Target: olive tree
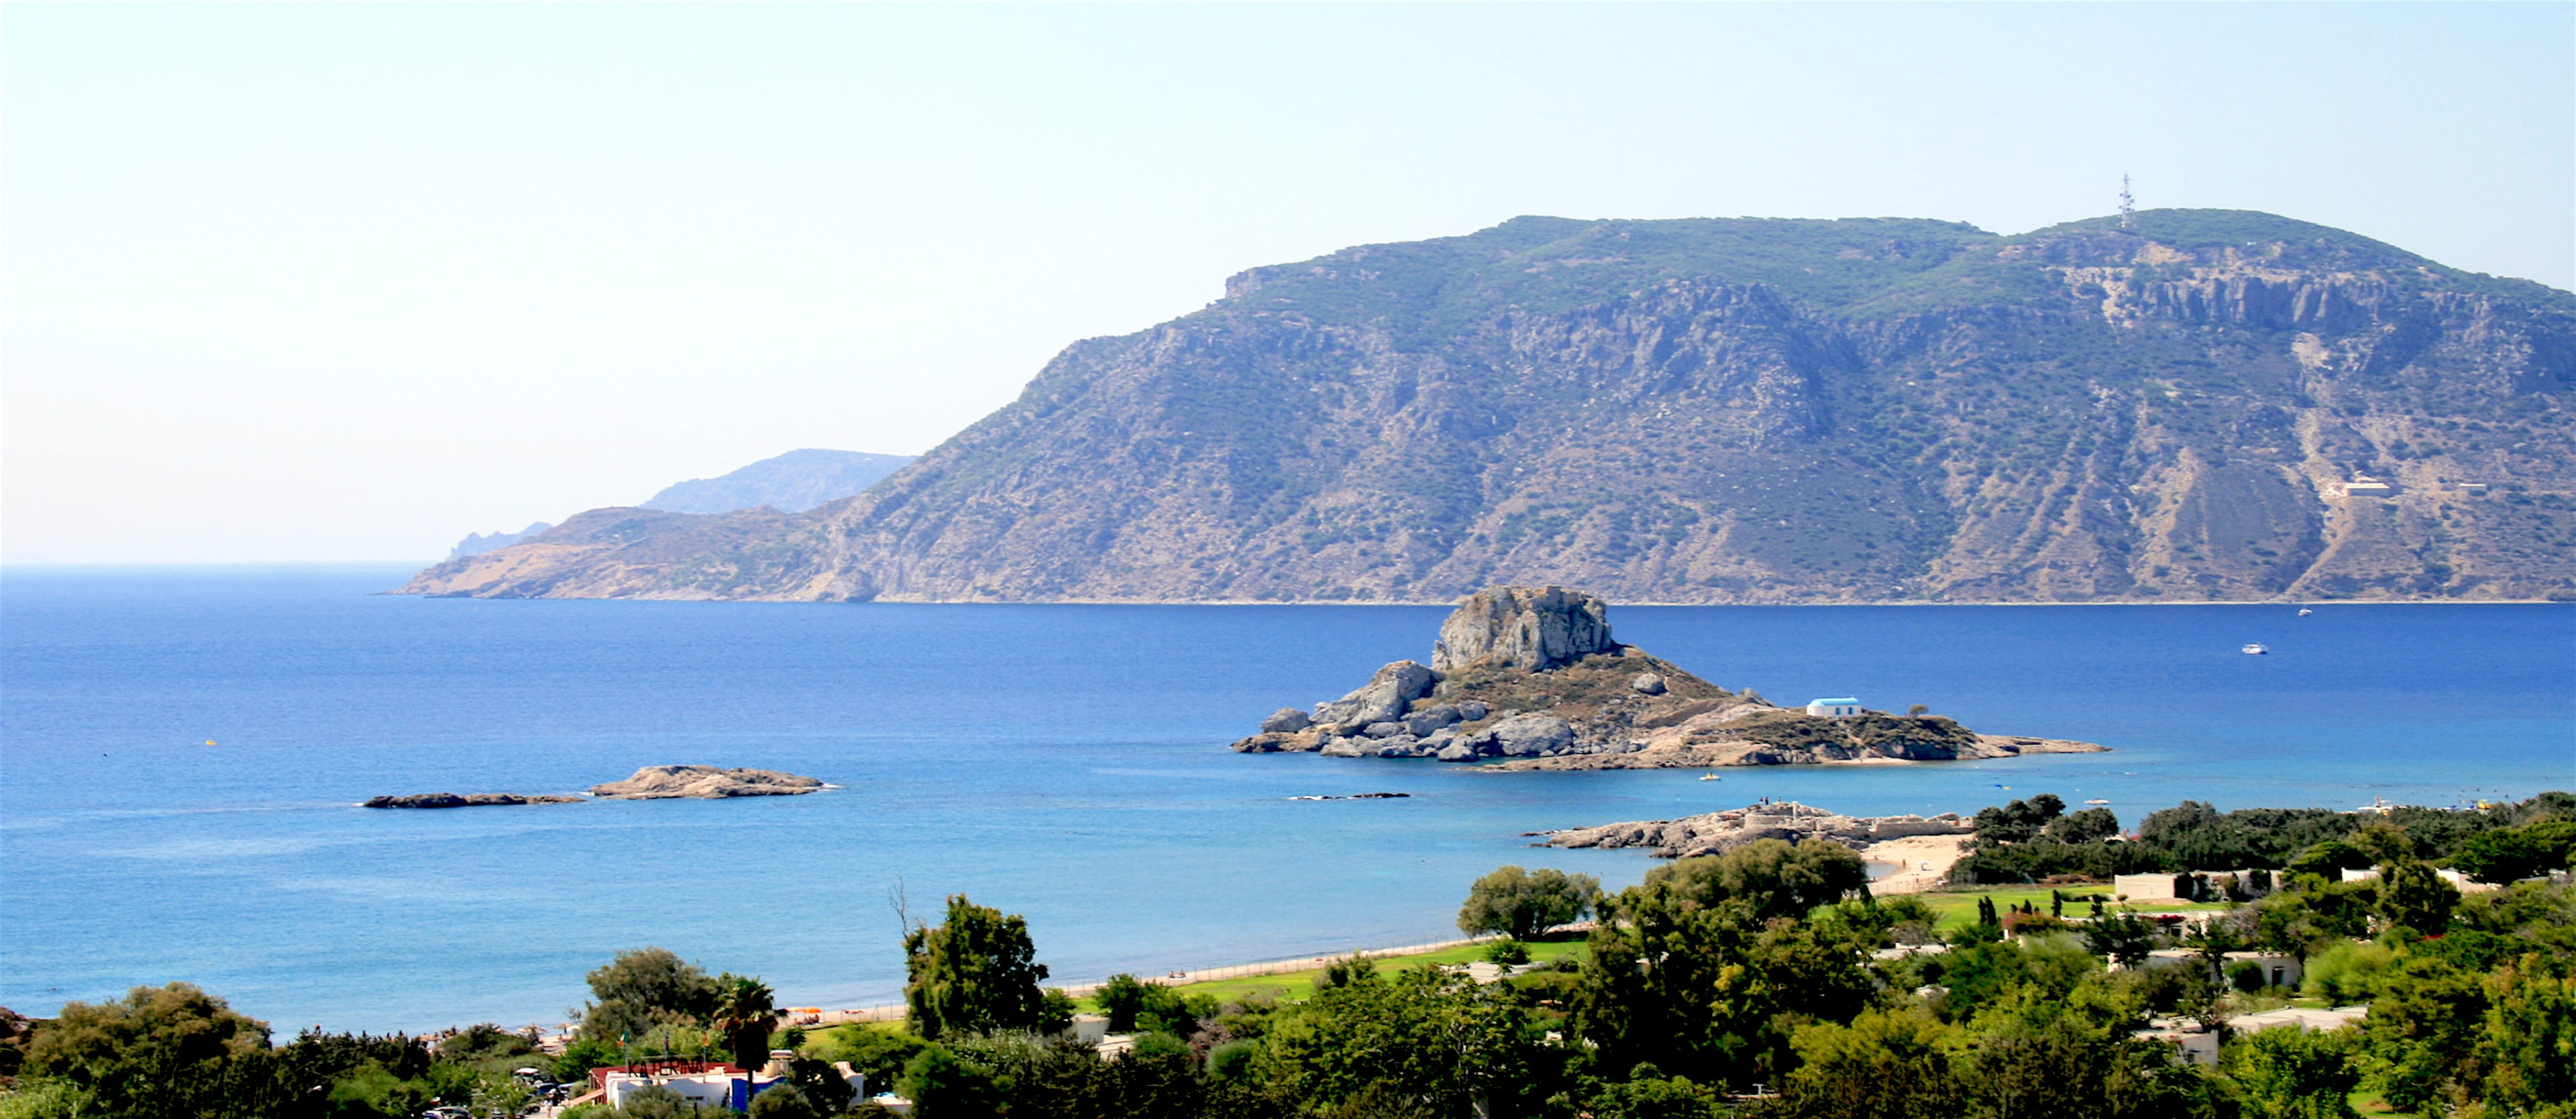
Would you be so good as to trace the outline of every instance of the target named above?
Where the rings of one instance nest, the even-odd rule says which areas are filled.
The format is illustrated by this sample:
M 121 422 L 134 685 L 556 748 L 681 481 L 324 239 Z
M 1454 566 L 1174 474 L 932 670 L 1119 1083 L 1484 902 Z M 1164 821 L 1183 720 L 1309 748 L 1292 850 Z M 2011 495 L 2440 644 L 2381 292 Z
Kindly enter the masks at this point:
M 610 963 L 588 973 L 586 979 L 595 1001 L 579 1010 L 584 1036 L 604 1043 L 642 1037 L 657 1027 L 702 1020 L 713 1011 L 720 984 L 697 965 L 684 960 L 665 948 L 649 947 L 619 952 Z
M 183 982 L 158 988 L 136 987 L 123 999 L 94 1004 L 68 1002 L 55 1021 L 33 1035 L 21 1071 L 31 1082 L 65 1082 L 87 1099 L 88 1114 L 203 1119 L 232 1116 L 262 1116 L 272 1113 L 273 1061 L 266 1024 L 232 1011 L 224 1000 Z
M 1498 933 L 1517 940 L 1529 939 L 1555 927 L 1571 923 L 1588 914 L 1601 893 L 1597 877 L 1586 874 L 1569 874 L 1548 867 L 1532 872 L 1517 866 L 1505 866 L 1474 881 L 1457 920 L 1458 927 L 1471 934 Z

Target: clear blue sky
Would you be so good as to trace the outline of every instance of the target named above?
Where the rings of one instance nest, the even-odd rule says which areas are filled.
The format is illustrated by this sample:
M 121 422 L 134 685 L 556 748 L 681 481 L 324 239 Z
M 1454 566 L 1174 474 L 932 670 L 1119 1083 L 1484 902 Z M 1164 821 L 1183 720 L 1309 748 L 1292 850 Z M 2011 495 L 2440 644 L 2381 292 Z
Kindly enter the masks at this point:
M 621 502 L 798 446 L 918 453 L 1002 403 L 1068 341 L 1140 329 L 1213 300 L 1229 272 L 1365 243 L 1463 233 L 1515 216 L 1925 216 L 2010 232 L 2111 211 L 2121 173 L 2134 174 L 2140 205 L 2257 208 L 2354 230 L 2467 269 L 2576 284 L 2576 5 L 2555 4 L 1434 6 L 9 5 L 0 14 L 0 550 L 9 562 L 433 559 L 458 537 Z

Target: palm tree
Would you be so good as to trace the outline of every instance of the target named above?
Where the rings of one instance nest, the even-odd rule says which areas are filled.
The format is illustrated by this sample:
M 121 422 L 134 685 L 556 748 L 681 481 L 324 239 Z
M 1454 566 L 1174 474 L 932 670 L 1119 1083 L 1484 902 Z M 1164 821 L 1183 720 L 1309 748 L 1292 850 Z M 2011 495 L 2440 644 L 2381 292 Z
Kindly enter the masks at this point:
M 711 1024 L 726 1038 L 735 1064 L 755 1073 L 766 1061 L 771 1033 L 777 1018 L 771 989 L 756 978 L 728 975 L 721 976 Z

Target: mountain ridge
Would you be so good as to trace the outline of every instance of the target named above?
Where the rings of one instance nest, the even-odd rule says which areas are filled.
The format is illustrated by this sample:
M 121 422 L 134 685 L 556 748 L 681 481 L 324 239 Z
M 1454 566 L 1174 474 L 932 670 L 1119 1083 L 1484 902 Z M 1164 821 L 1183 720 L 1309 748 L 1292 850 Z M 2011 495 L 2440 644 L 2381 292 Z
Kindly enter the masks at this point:
M 537 542 L 429 568 L 405 590 L 431 594 L 944 601 L 1447 601 L 1499 581 L 1584 584 L 1620 602 L 2193 601 L 2311 598 L 2534 598 L 2575 594 L 2576 490 L 2567 394 L 2576 384 L 2576 295 L 2458 271 L 2355 234 L 2246 211 L 2151 211 L 2008 236 L 1922 219 L 1598 221 L 1525 217 L 1460 237 L 1355 249 L 1237 273 L 1211 306 L 1135 334 L 1074 342 L 1009 403 L 863 494 L 778 520 L 736 513 L 648 525 L 617 509 L 580 514 Z M 2364 472 L 2395 483 L 2384 498 L 2344 492 Z
M 808 448 L 785 452 L 712 478 L 686 480 L 666 487 L 636 507 L 681 513 L 712 514 L 766 506 L 790 513 L 804 512 L 825 503 L 857 494 L 913 461 L 913 456 Z

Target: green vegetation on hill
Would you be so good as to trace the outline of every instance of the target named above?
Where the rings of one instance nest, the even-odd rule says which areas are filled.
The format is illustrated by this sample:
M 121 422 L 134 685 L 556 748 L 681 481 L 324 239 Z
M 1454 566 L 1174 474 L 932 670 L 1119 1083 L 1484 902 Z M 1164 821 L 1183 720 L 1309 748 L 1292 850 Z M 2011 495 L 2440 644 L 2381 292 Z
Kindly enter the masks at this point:
M 2339 812 L 2325 809 L 2247 809 L 2224 813 L 2195 800 L 2145 816 L 2133 841 L 2117 834 L 2117 820 L 2099 808 L 2064 817 L 2060 798 L 2045 794 L 1979 814 L 1976 849 L 1953 866 L 1951 880 L 1960 884 L 2040 882 L 2062 877 L 2102 881 L 2121 874 L 2261 869 L 2333 875 L 2341 869 L 2371 866 L 2387 857 L 2366 850 L 2367 844 L 2403 835 L 2404 856 L 2464 870 L 2485 881 L 2507 881 L 2565 867 L 2575 837 L 2576 796 L 2553 792 L 2524 802 L 2470 813 L 2401 806 L 2384 813 Z M 2090 825 L 2071 828 L 2089 814 L 2099 814 Z

